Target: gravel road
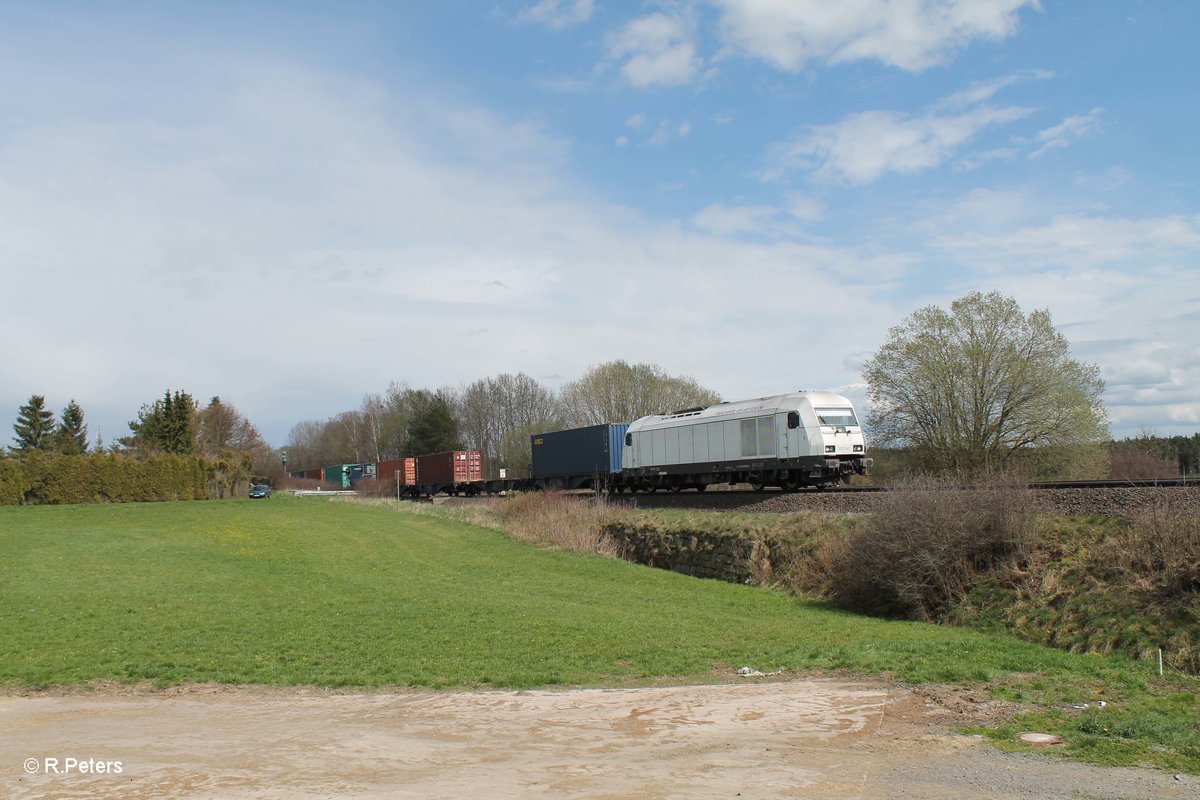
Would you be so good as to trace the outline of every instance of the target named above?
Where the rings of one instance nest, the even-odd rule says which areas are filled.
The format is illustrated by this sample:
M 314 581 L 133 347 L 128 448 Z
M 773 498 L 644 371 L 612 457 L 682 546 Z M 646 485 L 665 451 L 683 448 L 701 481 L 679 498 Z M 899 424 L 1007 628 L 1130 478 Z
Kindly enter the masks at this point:
M 1200 798 L 1200 778 L 1144 770 L 1095 768 L 1045 756 L 1002 754 L 977 737 L 954 734 L 969 703 L 952 694 L 855 681 L 820 679 L 654 688 L 455 693 L 411 692 L 337 693 L 315 689 L 196 687 L 157 692 L 112 687 L 74 692 L 0 696 L 0 795 L 9 798 L 432 798 L 1081 798 Z

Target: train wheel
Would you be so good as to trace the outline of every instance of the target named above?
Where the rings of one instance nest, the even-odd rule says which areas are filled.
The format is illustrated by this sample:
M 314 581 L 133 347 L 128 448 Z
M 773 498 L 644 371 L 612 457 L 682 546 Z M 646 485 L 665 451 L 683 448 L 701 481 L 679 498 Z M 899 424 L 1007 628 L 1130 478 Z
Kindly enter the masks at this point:
M 695 488 L 697 492 L 701 493 L 705 492 L 707 488 L 707 484 L 700 483 L 702 484 L 696 484 Z
M 765 488 L 765 483 L 761 481 L 755 481 L 751 483 L 751 487 L 754 492 L 763 492 Z

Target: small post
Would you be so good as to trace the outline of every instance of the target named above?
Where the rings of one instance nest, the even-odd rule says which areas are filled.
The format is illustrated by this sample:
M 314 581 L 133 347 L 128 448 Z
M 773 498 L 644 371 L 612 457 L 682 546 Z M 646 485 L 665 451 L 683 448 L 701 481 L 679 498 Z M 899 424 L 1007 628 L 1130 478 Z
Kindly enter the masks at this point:
M 1162 648 L 1158 648 L 1159 675 L 1163 677 L 1163 661 Z

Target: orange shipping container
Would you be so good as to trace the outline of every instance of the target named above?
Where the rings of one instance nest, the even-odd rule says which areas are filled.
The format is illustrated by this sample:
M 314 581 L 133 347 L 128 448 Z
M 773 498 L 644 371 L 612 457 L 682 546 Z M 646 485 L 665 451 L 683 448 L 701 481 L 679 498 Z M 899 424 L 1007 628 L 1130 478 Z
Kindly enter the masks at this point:
M 475 450 L 457 451 L 419 456 L 416 459 L 416 484 L 424 486 L 477 482 L 482 480 L 482 464 L 480 451 Z
M 381 482 L 396 486 L 397 480 L 397 473 L 399 473 L 399 485 L 407 486 L 416 484 L 416 458 L 404 458 L 378 462 L 376 466 L 376 478 Z

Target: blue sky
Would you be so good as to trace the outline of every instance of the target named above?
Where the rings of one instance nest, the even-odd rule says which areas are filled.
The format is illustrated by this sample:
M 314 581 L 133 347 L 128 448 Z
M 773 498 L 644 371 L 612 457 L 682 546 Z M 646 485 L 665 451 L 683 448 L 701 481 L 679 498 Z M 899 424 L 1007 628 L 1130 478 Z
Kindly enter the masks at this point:
M 433 388 L 521 370 L 554 387 L 609 359 L 643 360 L 695 378 L 731 400 L 803 388 L 836 389 L 862 401 L 861 364 L 908 313 L 976 290 L 1009 293 L 1028 311 L 1047 307 L 1077 357 L 1101 366 L 1115 436 L 1200 431 L 1200 204 L 1197 153 L 1200 4 L 1188 1 L 1026 2 L 1019 0 L 709 0 L 617 3 L 600 0 L 502 0 L 498 2 L 0 3 L 0 297 L 8 343 L 0 353 L 0 408 L 15 409 L 35 392 L 59 410 L 73 397 L 85 408 L 93 434 L 120 437 L 139 407 L 172 387 L 232 401 L 278 446 L 296 421 L 333 416 L 396 380 Z

